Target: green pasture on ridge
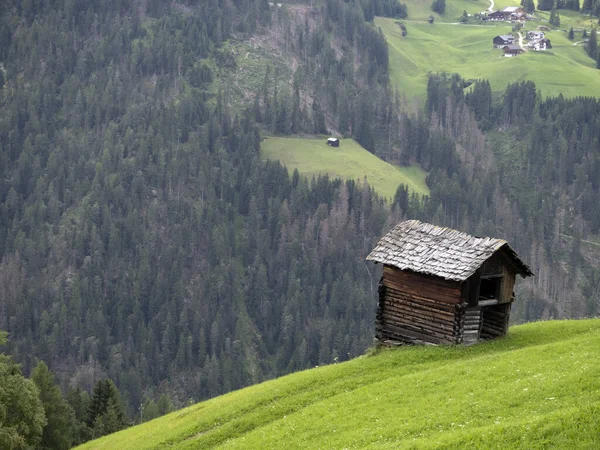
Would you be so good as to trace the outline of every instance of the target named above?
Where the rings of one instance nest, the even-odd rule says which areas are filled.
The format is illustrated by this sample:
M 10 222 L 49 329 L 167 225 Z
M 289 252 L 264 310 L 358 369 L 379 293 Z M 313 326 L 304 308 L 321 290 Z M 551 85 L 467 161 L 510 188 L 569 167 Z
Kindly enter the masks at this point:
M 533 80 L 544 96 L 563 94 L 567 97 L 582 96 L 597 96 L 600 91 L 600 72 L 592 59 L 588 57 L 581 45 L 573 45 L 564 31 L 549 31 L 546 36 L 551 40 L 553 49 L 543 52 L 530 51 L 515 58 L 504 58 L 502 50 L 493 48 L 492 41 L 497 34 L 510 34 L 512 29 L 509 23 L 497 23 L 484 25 L 445 23 L 437 22 L 432 25 L 424 22 L 405 22 L 408 33 L 403 38 L 395 19 L 377 18 L 374 23 L 383 30 L 388 42 L 390 62 L 390 74 L 392 85 L 409 98 L 425 99 L 428 74 L 442 72 L 457 73 L 466 79 L 488 79 L 495 92 L 503 91 L 509 83 L 522 80 Z M 523 34 L 537 26 L 535 22 L 528 22 Z
M 463 449 L 467 448 L 526 449 L 594 449 L 600 447 L 600 320 L 539 322 L 512 327 L 506 338 L 472 346 L 410 346 L 376 351 L 345 363 L 326 366 L 293 374 L 214 398 L 149 422 L 85 444 L 79 448 L 89 450 L 121 450 L 237 448 L 244 449 L 366 448 Z
M 425 182 L 426 173 L 418 164 L 406 167 L 392 165 L 380 159 L 365 149 L 352 139 L 340 139 L 340 146 L 336 148 L 326 145 L 326 137 L 320 138 L 303 138 L 267 137 L 261 143 L 262 158 L 281 161 L 291 172 L 296 169 L 303 175 L 309 178 L 327 173 L 331 177 L 363 181 L 365 177 L 369 184 L 382 196 L 388 198 L 393 198 L 397 188 L 401 184 L 407 185 L 411 191 L 428 195 L 429 190 Z

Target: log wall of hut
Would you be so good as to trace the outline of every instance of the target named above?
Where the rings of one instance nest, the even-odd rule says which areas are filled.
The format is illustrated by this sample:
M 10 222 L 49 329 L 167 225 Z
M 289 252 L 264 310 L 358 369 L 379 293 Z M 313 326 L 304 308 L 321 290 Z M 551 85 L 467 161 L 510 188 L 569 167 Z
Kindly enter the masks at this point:
M 379 287 L 379 298 L 376 323 L 376 338 L 382 342 L 390 341 L 412 343 L 429 343 L 440 344 L 461 342 L 460 336 L 457 332 L 462 327 L 465 305 L 461 300 L 461 283 L 445 280 L 441 278 L 401 270 L 385 265 L 383 271 L 382 280 Z
M 503 304 L 493 305 L 481 308 L 482 318 L 480 335 L 480 339 L 487 340 L 492 339 L 506 335 L 508 328 L 509 317 L 510 313 L 511 303 L 505 303 Z

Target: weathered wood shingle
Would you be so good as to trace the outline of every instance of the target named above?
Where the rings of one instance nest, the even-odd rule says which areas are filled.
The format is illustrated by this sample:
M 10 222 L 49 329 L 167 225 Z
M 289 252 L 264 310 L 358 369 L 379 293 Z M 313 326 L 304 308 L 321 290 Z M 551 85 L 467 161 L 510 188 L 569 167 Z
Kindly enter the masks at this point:
M 527 265 L 521 261 L 505 240 L 500 239 L 475 237 L 449 228 L 440 227 L 414 220 L 408 220 L 397 225 L 381 239 L 371 253 L 367 256 L 367 260 L 378 262 L 396 267 L 402 270 L 408 270 L 440 277 L 448 280 L 463 281 L 470 277 L 484 262 L 497 251 L 502 249 L 515 265 L 518 273 L 525 277 L 533 274 Z

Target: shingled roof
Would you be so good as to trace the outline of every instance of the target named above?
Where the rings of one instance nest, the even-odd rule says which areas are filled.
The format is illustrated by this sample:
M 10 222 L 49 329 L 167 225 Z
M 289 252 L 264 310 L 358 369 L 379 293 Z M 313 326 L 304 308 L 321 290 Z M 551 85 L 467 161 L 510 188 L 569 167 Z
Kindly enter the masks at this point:
M 408 270 L 440 277 L 450 280 L 463 281 L 470 277 L 486 260 L 496 252 L 502 249 L 515 266 L 518 273 L 525 277 L 533 275 L 528 266 L 521 261 L 505 240 L 500 239 L 475 237 L 453 229 L 440 227 L 414 220 L 410 220 L 398 224 L 391 231 L 381 238 L 377 245 L 367 257 L 367 260 L 378 262 L 396 267 L 403 270 Z

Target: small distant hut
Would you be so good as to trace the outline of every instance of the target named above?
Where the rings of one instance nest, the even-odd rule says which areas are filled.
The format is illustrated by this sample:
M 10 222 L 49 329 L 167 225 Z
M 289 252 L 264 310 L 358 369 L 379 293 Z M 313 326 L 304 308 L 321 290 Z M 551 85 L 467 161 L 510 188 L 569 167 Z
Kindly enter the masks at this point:
M 340 142 L 338 138 L 328 138 L 326 142 L 327 144 L 328 145 L 334 147 L 339 147 Z
M 380 282 L 376 326 L 376 338 L 382 342 L 446 344 L 470 344 L 483 340 L 504 336 L 507 332 L 516 275 L 527 277 L 533 274 L 527 265 L 521 261 L 505 240 L 475 237 L 452 229 L 440 227 L 414 220 L 410 220 L 398 224 L 380 240 L 367 259 L 383 265 L 383 275 Z
M 525 51 L 518 45 L 514 44 L 510 44 L 503 47 L 504 55 L 506 57 L 513 57 L 519 55 Z

